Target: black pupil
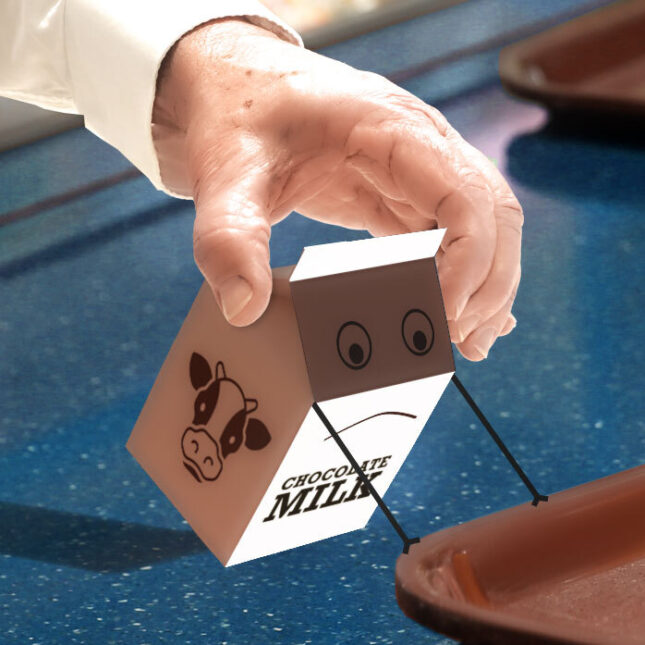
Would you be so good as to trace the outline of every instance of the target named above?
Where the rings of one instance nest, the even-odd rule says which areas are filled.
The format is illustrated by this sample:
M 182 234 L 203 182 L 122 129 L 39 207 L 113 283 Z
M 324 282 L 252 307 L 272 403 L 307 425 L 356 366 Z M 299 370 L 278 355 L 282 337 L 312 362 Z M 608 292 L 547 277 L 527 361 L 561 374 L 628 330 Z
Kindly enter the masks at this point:
M 349 351 L 349 357 L 352 362 L 356 365 L 362 363 L 364 357 L 364 353 L 362 348 L 357 344 L 355 343 L 350 346 Z
M 419 330 L 414 333 L 413 338 L 413 343 L 416 349 L 420 351 L 424 349 L 427 344 L 427 340 L 426 335 L 421 331 Z

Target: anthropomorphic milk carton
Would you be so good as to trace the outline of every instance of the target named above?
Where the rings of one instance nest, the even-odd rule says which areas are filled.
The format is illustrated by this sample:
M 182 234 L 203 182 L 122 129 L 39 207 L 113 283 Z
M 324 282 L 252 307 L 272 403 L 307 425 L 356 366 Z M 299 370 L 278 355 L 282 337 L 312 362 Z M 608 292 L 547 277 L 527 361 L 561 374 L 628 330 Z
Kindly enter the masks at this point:
M 443 229 L 305 248 L 297 265 L 273 270 L 273 293 L 267 310 L 256 323 L 244 328 L 231 327 L 221 314 L 207 285 L 202 287 L 168 355 L 129 440 L 128 448 L 224 566 L 232 565 L 364 527 L 377 504 L 311 406 L 316 401 L 381 497 L 404 461 L 454 372 L 453 356 L 434 258 L 444 233 Z

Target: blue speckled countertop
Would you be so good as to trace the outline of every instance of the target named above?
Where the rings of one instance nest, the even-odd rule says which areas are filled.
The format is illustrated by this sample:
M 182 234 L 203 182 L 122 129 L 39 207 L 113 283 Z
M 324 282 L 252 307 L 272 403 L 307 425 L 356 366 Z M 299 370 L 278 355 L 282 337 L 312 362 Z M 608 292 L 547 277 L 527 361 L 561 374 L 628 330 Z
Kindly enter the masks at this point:
M 394 598 L 394 562 L 400 551 L 400 542 L 378 510 L 365 529 L 229 569 L 218 564 L 123 446 L 201 281 L 192 259 L 192 203 L 169 199 L 139 177 L 75 199 L 0 229 L 0 643 L 229 643 L 451 643 L 402 615 Z M 583 5 L 572 0 L 529 3 L 475 0 L 469 3 L 337 45 L 325 52 L 361 67 L 399 77 L 407 88 L 441 108 L 465 137 L 499 162 L 526 210 L 523 277 L 516 304 L 517 330 L 497 343 L 486 362 L 472 365 L 457 357 L 457 372 L 541 492 L 553 492 L 645 462 L 643 303 L 645 239 L 645 147 L 569 136 L 551 127 L 542 109 L 508 98 L 496 79 L 497 37 Z M 528 493 L 454 388 L 450 386 L 385 498 L 408 534 L 424 534 L 529 500 Z M 0 155 L 0 214 L 128 169 L 122 157 L 85 131 L 70 132 Z M 362 236 L 356 233 L 308 221 L 295 214 L 274 228 L 271 244 L 273 266 L 295 263 L 303 245 Z M 437 54 L 452 62 L 406 75 L 405 70 Z M 469 56 L 451 56 L 458 48 L 472 48 Z

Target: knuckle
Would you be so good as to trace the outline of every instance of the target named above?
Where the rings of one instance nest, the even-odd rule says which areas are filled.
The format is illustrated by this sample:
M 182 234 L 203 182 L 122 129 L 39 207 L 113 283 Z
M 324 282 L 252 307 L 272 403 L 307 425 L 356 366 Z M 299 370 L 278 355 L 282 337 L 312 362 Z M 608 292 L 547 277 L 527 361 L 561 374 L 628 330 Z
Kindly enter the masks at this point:
M 489 278 L 486 288 L 485 295 L 482 291 L 482 299 L 480 300 L 479 313 L 483 320 L 487 320 L 495 318 L 503 325 L 513 305 L 517 292 L 519 284 L 519 271 L 513 271 L 512 275 L 502 274 Z
M 508 190 L 496 196 L 496 203 L 497 217 L 501 225 L 509 226 L 515 230 L 522 229 L 524 222 L 524 214 L 523 209 L 519 202 L 513 193 Z
M 373 126 L 380 128 L 386 127 L 398 133 L 405 132 L 415 134 L 421 131 L 427 132 L 429 125 L 444 138 L 454 131 L 443 114 L 436 108 L 377 73 L 359 70 L 358 74 L 362 82 L 362 94 L 366 109 L 367 121 Z
M 424 115 L 432 122 L 439 133 L 445 137 L 454 131 L 453 130 L 448 121 L 441 111 L 433 106 L 420 102 L 419 108 Z
M 213 258 L 216 258 L 223 248 L 230 245 L 231 241 L 231 235 L 224 229 L 219 227 L 201 231 L 196 226 L 193 237 L 193 250 L 195 262 L 202 272 L 213 264 Z
M 191 152 L 188 158 L 188 165 L 189 175 L 192 179 L 192 185 L 193 199 L 196 205 L 200 204 L 203 200 L 205 194 L 216 188 L 219 180 L 219 174 L 223 167 L 221 151 L 218 148 L 208 147 Z
M 243 218 L 228 216 L 220 216 L 216 224 L 203 227 L 196 224 L 193 233 L 193 251 L 196 264 L 202 270 L 212 266 L 218 258 L 225 254 L 229 255 L 241 251 L 240 246 L 257 246 L 263 247 L 267 245 L 270 233 L 270 225 L 257 219 Z
M 414 95 L 392 84 L 393 91 L 388 96 L 388 105 L 393 112 L 407 121 L 413 116 L 418 124 L 427 127 L 428 121 L 438 133 L 444 137 L 451 133 L 452 129 L 445 116 L 436 108 L 426 103 L 422 100 Z
M 465 164 L 458 169 L 457 174 L 460 186 L 459 185 L 460 190 L 466 190 L 473 189 L 478 191 L 482 191 L 490 195 L 491 191 L 490 187 L 484 175 L 480 171 L 473 167 Z
M 202 272 L 210 265 L 210 259 L 214 250 L 210 235 L 202 234 L 204 235 L 193 234 L 193 253 L 196 264 Z

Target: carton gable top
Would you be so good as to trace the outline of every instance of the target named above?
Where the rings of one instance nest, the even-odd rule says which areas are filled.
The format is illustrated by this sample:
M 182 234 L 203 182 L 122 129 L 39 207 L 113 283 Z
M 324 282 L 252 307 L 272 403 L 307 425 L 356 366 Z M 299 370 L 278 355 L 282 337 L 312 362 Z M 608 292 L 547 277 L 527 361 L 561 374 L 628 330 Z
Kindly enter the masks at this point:
M 294 282 L 411 261 L 433 258 L 438 250 L 446 229 L 435 229 L 426 231 L 359 240 L 339 242 L 305 247 L 289 281 Z

